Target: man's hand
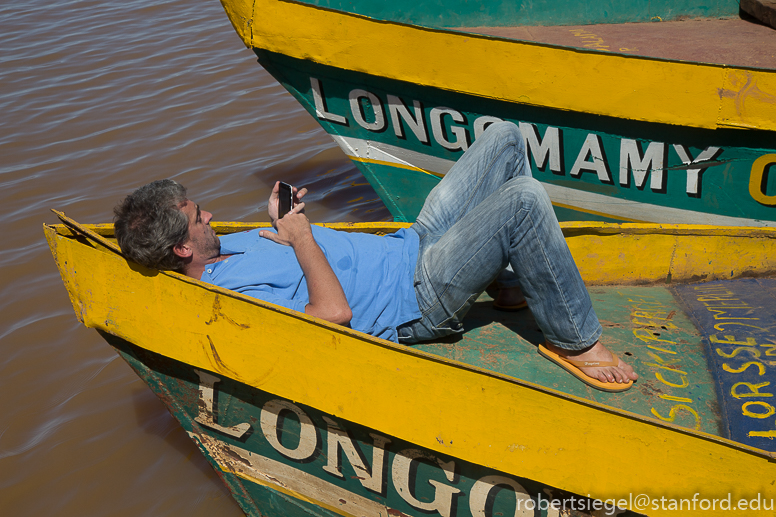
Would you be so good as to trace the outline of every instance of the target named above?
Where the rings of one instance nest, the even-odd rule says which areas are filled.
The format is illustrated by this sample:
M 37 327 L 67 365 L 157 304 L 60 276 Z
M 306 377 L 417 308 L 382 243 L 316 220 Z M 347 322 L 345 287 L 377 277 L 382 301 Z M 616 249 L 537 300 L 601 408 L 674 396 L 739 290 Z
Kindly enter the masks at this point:
M 268 230 L 259 231 L 260 236 L 282 245 L 291 246 L 295 254 L 304 275 L 308 290 L 309 302 L 305 308 L 305 313 L 341 325 L 347 325 L 352 317 L 352 313 L 341 285 L 324 254 L 314 238 L 309 221 L 305 215 L 300 213 L 305 203 L 301 203 L 284 217 L 275 221 L 278 234 Z
M 278 214 L 279 196 L 279 187 L 280 183 L 278 180 L 274 186 L 268 202 L 268 214 L 271 220 L 273 227 L 277 228 L 276 224 L 277 220 L 285 216 L 287 214 Z M 294 202 L 294 208 L 291 212 L 300 212 L 301 210 L 297 211 L 296 208 L 300 201 L 308 191 L 306 188 L 298 189 L 293 186 Z
M 277 233 L 266 230 L 259 231 L 260 236 L 282 245 L 294 247 L 304 244 L 311 239 L 314 243 L 310 222 L 304 214 L 300 213 L 304 207 L 304 203 L 300 203 L 290 212 L 282 218 L 275 221 L 274 225 L 277 230 Z

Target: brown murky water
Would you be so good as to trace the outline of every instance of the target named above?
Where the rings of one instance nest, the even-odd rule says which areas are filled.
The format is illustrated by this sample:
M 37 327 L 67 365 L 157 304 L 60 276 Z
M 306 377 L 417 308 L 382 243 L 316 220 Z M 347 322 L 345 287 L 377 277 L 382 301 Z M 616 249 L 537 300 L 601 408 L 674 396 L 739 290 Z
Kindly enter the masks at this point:
M 97 333 L 78 324 L 44 239 L 41 224 L 56 221 L 49 208 L 60 209 L 81 222 L 109 222 L 113 205 L 135 187 L 155 179 L 171 176 L 188 187 L 190 196 L 215 214 L 217 220 L 266 220 L 262 207 L 276 178 L 310 188 L 307 214 L 314 221 L 390 220 L 390 215 L 363 178 L 307 113 L 255 61 L 254 55 L 239 42 L 217 0 L 62 0 L 11 0 L 0 6 L 0 186 L 6 236 L 0 251 L 1 278 L 0 365 L 0 515 L 109 516 L 167 515 L 236 516 L 242 513 L 205 460 L 163 406 Z

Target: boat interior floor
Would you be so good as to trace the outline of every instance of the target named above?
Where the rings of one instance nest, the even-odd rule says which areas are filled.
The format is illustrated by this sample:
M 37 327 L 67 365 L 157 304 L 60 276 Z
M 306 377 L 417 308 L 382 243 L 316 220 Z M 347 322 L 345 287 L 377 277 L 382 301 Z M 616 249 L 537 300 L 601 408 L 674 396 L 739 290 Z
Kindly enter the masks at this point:
M 730 18 L 726 19 L 690 19 L 679 21 L 587 25 L 575 26 L 532 26 L 456 28 L 456 30 L 504 38 L 639 56 L 744 67 L 776 69 L 776 30 L 754 19 Z
M 491 293 L 483 293 L 465 318 L 465 334 L 434 342 L 415 345 L 417 349 L 540 385 L 598 403 L 734 440 L 766 450 L 776 451 L 774 439 L 750 433 L 776 433 L 774 410 L 776 388 L 776 279 L 746 278 L 736 280 L 677 285 L 588 287 L 594 307 L 603 328 L 601 342 L 635 369 L 641 376 L 631 389 L 622 393 L 608 393 L 593 389 L 537 353 L 537 346 L 545 341 L 530 311 L 502 312 L 493 309 Z

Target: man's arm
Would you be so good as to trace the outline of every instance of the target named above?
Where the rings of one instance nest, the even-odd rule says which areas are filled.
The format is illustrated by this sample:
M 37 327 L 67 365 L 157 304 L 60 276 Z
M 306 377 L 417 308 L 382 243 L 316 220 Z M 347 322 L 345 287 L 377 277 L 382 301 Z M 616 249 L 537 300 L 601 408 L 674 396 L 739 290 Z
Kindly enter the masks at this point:
M 318 317 L 333 323 L 344 325 L 348 324 L 352 317 L 352 313 L 341 285 L 321 249 L 313 237 L 309 221 L 305 215 L 297 212 L 305 205 L 301 203 L 288 214 L 275 221 L 278 234 L 268 231 L 261 231 L 260 235 L 280 244 L 287 245 L 292 247 L 306 279 L 310 301 L 305 308 L 305 313 Z

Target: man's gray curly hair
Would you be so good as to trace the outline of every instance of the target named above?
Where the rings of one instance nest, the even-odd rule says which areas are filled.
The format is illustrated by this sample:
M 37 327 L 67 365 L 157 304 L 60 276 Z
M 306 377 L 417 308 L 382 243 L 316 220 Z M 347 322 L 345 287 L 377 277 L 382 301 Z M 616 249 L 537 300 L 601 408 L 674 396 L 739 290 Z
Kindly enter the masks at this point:
M 166 179 L 155 181 L 137 189 L 114 208 L 114 220 L 115 234 L 123 253 L 130 259 L 146 267 L 167 270 L 181 271 L 183 266 L 182 260 L 173 251 L 174 246 L 185 243 L 189 239 L 188 218 L 179 208 L 186 200 L 186 188 L 172 180 Z

